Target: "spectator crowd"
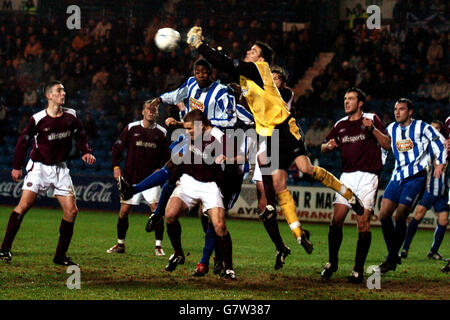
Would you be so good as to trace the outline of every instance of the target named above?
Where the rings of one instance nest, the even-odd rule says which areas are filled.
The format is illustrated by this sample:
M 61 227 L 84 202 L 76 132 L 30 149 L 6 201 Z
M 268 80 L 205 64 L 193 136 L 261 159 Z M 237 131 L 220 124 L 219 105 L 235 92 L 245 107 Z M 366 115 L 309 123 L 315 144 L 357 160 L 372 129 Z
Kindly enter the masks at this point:
M 102 135 L 106 131 L 112 142 L 126 123 L 141 118 L 140 109 L 143 101 L 179 86 L 192 72 L 193 63 L 198 57 L 183 43 L 172 53 L 163 53 L 154 46 L 153 38 L 158 28 L 169 27 L 177 29 L 184 39 L 191 25 L 201 25 L 208 43 L 235 59 L 240 59 L 255 40 L 266 41 L 276 52 L 275 63 L 284 67 L 289 77 L 288 83 L 293 89 L 308 67 L 312 65 L 320 49 L 314 26 L 317 15 L 314 1 L 246 1 L 225 0 L 213 5 L 204 0 L 181 1 L 177 3 L 173 14 L 162 17 L 156 11 L 143 23 L 134 16 L 88 18 L 79 30 L 68 30 L 64 21 L 37 15 L 0 15 L 0 103 L 5 106 L 0 113 L 0 121 L 5 124 L 0 135 L 16 134 L 26 122 L 25 118 L 46 105 L 42 90 L 45 83 L 53 79 L 62 80 L 68 93 L 66 104 L 79 110 L 91 136 Z M 393 23 L 378 30 L 368 30 L 365 23 L 354 23 L 351 28 L 344 24 L 337 32 L 332 50 L 335 54 L 334 60 L 312 81 L 312 89 L 295 99 L 296 113 L 315 156 L 317 147 L 329 127 L 343 115 L 343 98 L 345 90 L 353 85 L 359 87 L 368 94 L 367 111 L 375 111 L 386 124 L 392 121 L 393 100 L 403 96 L 411 98 L 417 103 L 416 117 L 428 121 L 435 119 L 445 120 L 449 112 L 449 30 L 406 24 L 405 11 L 420 10 L 426 1 L 399 1 L 395 5 Z M 168 106 L 159 111 L 161 119 L 177 110 Z M 446 3 L 439 1 L 426 9 L 440 12 Z M 284 21 L 310 22 L 300 27 L 296 25 L 286 28 Z M 214 76 L 226 83 L 228 78 L 215 69 Z M 241 12 L 236 20 L 233 12 Z

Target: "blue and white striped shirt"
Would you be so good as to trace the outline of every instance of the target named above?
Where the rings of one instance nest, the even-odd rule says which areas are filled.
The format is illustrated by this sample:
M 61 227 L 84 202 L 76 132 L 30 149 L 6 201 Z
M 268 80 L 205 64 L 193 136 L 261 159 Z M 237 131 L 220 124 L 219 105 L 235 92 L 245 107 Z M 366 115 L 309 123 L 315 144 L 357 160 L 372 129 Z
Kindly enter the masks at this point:
M 446 178 L 445 169 L 442 173 L 441 176 L 438 180 L 434 176 L 435 162 L 435 156 L 432 150 L 432 148 L 428 148 L 428 153 L 431 170 L 431 171 L 427 180 L 427 184 L 426 189 L 429 194 L 436 196 L 442 196 L 445 194 L 446 186 Z
M 252 113 L 244 108 L 242 105 L 238 104 L 236 105 L 237 117 L 237 118 L 244 122 L 246 125 L 250 125 L 254 124 L 254 118 Z
M 192 109 L 198 109 L 205 113 L 213 126 L 221 128 L 230 128 L 234 126 L 236 122 L 236 104 L 235 97 L 228 91 L 228 87 L 222 84 L 218 81 L 213 82 L 208 88 L 200 88 L 194 77 L 190 77 L 187 81 L 176 90 L 163 94 L 160 97 L 164 103 L 172 104 L 176 104 L 185 100 L 186 98 L 186 109 L 180 113 L 181 118 Z
M 445 164 L 447 157 L 447 152 L 444 148 L 444 139 L 442 135 L 430 125 L 420 120 L 412 120 L 410 125 L 403 127 L 397 122 L 392 123 L 387 127 L 387 131 L 391 139 L 391 145 L 394 156 L 396 160 L 395 167 L 390 180 L 399 181 L 416 174 L 423 170 L 430 171 L 430 167 L 428 152 L 428 147 L 431 147 L 436 159 L 436 165 Z

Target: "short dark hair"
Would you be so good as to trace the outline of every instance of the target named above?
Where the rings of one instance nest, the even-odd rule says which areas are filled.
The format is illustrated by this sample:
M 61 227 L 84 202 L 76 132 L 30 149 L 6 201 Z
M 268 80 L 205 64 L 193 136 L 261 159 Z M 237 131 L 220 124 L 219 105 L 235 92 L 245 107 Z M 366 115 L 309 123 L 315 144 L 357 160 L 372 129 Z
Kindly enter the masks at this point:
M 260 41 L 256 41 L 254 45 L 259 46 L 257 47 L 261 48 L 262 56 L 266 62 L 270 65 L 272 63 L 274 56 L 274 50 L 267 44 Z
M 202 58 L 201 58 L 196 61 L 195 61 L 194 65 L 194 69 L 198 66 L 203 66 L 210 71 L 212 70 L 212 66 L 211 65 L 206 59 Z
M 438 124 L 441 128 L 444 126 L 443 122 L 437 119 L 435 119 L 431 121 L 431 124 L 434 123 Z
M 47 95 L 47 94 L 53 86 L 60 84 L 62 85 L 62 82 L 58 80 L 53 80 L 49 82 L 45 85 L 44 90 L 44 94 Z
M 346 92 L 346 94 L 350 92 L 356 92 L 357 94 L 358 103 L 360 101 L 362 101 L 364 103 L 366 102 L 366 98 L 367 98 L 366 94 L 360 89 L 356 87 L 350 87 Z
M 207 117 L 202 111 L 198 109 L 194 109 L 187 113 L 183 118 L 184 122 L 188 122 L 201 121 L 204 126 L 211 126 L 211 122 L 210 121 Z
M 413 103 L 410 99 L 406 98 L 401 98 L 396 101 L 396 104 L 401 103 L 405 103 L 407 106 L 408 110 L 414 109 Z
M 271 72 L 279 74 L 280 78 L 281 78 L 282 82 L 286 83 L 288 78 L 286 71 L 280 66 L 278 65 L 273 65 L 271 68 Z

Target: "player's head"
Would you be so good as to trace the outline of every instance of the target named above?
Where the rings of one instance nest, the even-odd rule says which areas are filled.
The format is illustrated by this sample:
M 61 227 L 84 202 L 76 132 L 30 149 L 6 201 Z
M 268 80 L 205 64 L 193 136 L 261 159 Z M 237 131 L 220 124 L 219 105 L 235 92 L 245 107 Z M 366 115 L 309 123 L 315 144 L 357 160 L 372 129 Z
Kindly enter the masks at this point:
M 46 97 L 49 103 L 52 103 L 58 105 L 63 105 L 65 101 L 65 97 L 66 93 L 63 85 L 61 81 L 56 80 L 52 80 L 54 81 L 51 81 L 45 86 L 44 91 Z
M 244 59 L 244 62 L 255 62 L 264 61 L 268 63 L 269 65 L 271 64 L 273 59 L 274 53 L 273 49 L 268 45 L 262 42 L 258 41 L 248 50 Z
M 395 121 L 402 125 L 403 124 L 408 125 L 411 119 L 412 119 L 412 115 L 414 110 L 412 101 L 406 98 L 400 98 L 395 104 L 394 111 Z
M 212 68 L 210 64 L 206 59 L 200 58 L 194 64 L 194 76 L 199 86 L 199 87 L 204 88 L 209 86 L 210 85 L 212 81 L 211 76 L 212 72 Z
M 279 88 L 287 82 L 287 75 L 285 71 L 281 66 L 277 65 L 273 65 L 271 68 L 271 70 L 275 84 L 276 84 L 277 88 Z
M 344 106 L 346 114 L 352 114 L 356 112 L 361 110 L 366 100 L 366 95 L 361 89 L 354 87 L 348 89 L 344 97 Z
M 196 109 L 194 109 L 185 115 L 184 119 L 183 117 L 184 123 L 184 127 L 189 135 L 190 135 L 191 139 L 195 139 L 196 138 L 202 134 L 206 128 L 211 126 L 211 124 L 209 120 L 205 114 L 200 110 Z
M 150 122 L 154 122 L 156 118 L 158 115 L 158 106 L 155 106 L 150 103 L 154 100 L 146 100 L 143 105 L 142 108 L 142 113 L 143 119 Z
M 443 126 L 443 125 L 442 121 L 438 120 L 434 120 L 430 123 L 432 127 L 436 129 L 436 130 L 440 132 Z

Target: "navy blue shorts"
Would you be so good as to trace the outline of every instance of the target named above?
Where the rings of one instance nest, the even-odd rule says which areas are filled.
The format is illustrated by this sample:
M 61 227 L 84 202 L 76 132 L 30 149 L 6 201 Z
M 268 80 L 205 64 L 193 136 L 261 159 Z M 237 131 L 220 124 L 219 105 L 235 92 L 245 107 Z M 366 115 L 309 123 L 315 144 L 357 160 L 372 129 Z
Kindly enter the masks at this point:
M 425 190 L 426 184 L 426 174 L 421 174 L 406 179 L 401 181 L 397 181 L 391 180 L 388 185 L 384 193 L 383 197 L 392 201 L 398 204 L 402 204 L 407 206 L 413 209 L 422 195 Z
M 424 207 L 428 210 L 430 210 L 433 206 L 436 213 L 444 212 L 448 212 L 449 211 L 448 200 L 448 195 L 444 195 L 440 196 L 433 195 L 425 191 L 425 192 L 420 201 L 419 200 L 419 205 L 423 206 Z

